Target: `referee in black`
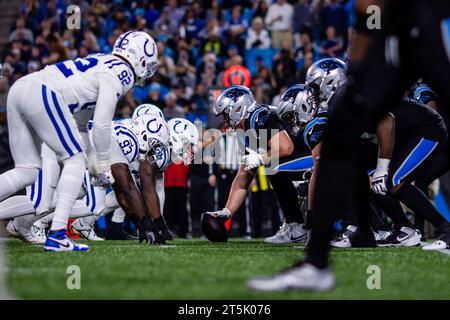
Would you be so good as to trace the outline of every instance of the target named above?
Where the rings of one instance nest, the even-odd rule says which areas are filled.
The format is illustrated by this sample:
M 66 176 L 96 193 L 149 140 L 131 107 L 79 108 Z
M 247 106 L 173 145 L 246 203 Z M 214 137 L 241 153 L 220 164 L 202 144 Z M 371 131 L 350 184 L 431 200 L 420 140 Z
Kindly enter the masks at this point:
M 421 78 L 432 86 L 440 97 L 444 106 L 450 106 L 450 2 L 439 0 L 355 0 L 356 17 L 356 34 L 353 40 L 347 77 L 348 84 L 334 96 L 329 106 L 330 111 L 328 126 L 324 135 L 313 205 L 313 214 L 310 220 L 312 230 L 305 260 L 271 277 L 255 278 L 249 281 L 249 287 L 257 290 L 274 291 L 293 289 L 322 291 L 334 288 L 334 276 L 329 267 L 329 252 L 334 222 L 341 212 L 344 199 L 352 189 L 351 173 L 354 165 L 354 156 L 359 137 L 365 128 L 373 127 L 396 101 L 400 102 L 401 98 L 417 79 Z M 371 4 L 381 9 L 381 29 L 369 29 L 368 21 Z

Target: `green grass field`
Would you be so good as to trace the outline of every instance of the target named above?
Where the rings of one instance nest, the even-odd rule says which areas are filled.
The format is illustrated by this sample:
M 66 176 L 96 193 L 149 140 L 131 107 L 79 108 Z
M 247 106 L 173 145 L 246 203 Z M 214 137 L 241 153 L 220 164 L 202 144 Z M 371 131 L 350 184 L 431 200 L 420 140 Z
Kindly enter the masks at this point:
M 19 298 L 28 299 L 450 299 L 450 255 L 434 252 L 425 252 L 418 248 L 402 248 L 333 250 L 333 266 L 337 279 L 337 287 L 333 292 L 321 293 L 289 292 L 285 293 L 256 293 L 246 289 L 245 282 L 250 276 L 270 274 L 287 266 L 303 255 L 303 248 L 293 245 L 276 246 L 264 244 L 260 241 L 235 240 L 224 244 L 212 244 L 204 240 L 174 240 L 173 245 L 164 247 L 140 245 L 133 241 L 90 243 L 91 251 L 86 253 L 45 253 L 40 246 L 27 245 L 17 240 L 7 241 L 9 268 L 7 282 L 10 290 Z M 381 290 L 369 290 L 365 284 L 369 276 L 366 272 L 368 265 L 378 265 L 381 270 Z M 81 270 L 81 290 L 68 290 L 66 284 L 69 275 L 66 271 L 69 265 L 78 265 Z

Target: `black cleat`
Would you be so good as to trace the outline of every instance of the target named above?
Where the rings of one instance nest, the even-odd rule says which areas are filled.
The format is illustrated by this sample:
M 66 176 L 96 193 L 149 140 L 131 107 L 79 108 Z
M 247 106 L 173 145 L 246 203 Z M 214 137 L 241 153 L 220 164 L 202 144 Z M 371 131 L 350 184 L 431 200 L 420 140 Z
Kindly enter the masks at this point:
M 122 228 L 122 223 L 118 223 L 112 222 L 108 225 L 108 227 L 105 234 L 105 240 L 137 240 L 137 238 L 132 236 L 125 232 Z

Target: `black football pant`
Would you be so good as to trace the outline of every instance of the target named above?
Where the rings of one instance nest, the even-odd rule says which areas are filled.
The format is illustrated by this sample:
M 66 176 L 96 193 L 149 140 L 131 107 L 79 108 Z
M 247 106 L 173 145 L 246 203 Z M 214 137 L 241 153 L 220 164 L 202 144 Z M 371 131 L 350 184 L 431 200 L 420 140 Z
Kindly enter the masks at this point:
M 188 229 L 188 224 L 187 201 L 187 188 L 179 187 L 166 187 L 165 191 L 164 216 L 168 226 L 170 229 L 175 230 L 177 236 L 183 238 L 187 237 Z
M 304 223 L 304 219 L 301 210 L 296 189 L 292 181 L 299 181 L 303 180 L 303 172 L 279 172 L 273 175 L 268 175 L 269 180 L 272 186 L 280 207 L 282 210 L 286 223 L 296 222 L 300 224 Z
M 365 57 L 359 64 L 349 64 L 348 85 L 335 96 L 331 105 L 327 130 L 324 135 L 315 193 L 311 223 L 312 230 L 306 260 L 320 268 L 328 266 L 328 256 L 333 227 L 337 217 L 343 213 L 342 201 L 353 189 L 351 175 L 354 169 L 355 147 L 362 132 L 367 128 L 374 128 L 378 122 L 386 113 L 393 104 L 399 102 L 404 93 L 420 76 L 436 90 L 444 107 L 450 108 L 450 48 L 446 47 L 450 41 L 450 1 L 418 0 L 406 3 L 402 1 L 390 1 L 397 9 L 390 13 L 391 19 L 383 22 L 381 31 L 373 36 Z
M 415 181 L 415 186 L 421 190 L 425 195 L 429 196 L 429 185 L 435 180 L 442 176 L 450 170 L 450 157 L 448 152 L 450 147 L 448 145 L 444 147 L 448 150 L 439 153 L 434 160 L 428 171 L 420 178 Z M 414 217 L 415 227 L 419 229 L 423 234 L 424 230 L 425 217 L 419 213 L 415 213 Z
M 208 180 L 208 176 L 198 175 L 194 174 L 190 174 L 189 178 L 190 180 L 190 188 L 189 192 L 190 196 L 191 221 L 192 225 L 192 234 L 194 237 L 198 237 L 202 235 L 201 231 L 200 222 L 201 214 L 210 211 L 214 211 L 214 189 L 209 184 Z

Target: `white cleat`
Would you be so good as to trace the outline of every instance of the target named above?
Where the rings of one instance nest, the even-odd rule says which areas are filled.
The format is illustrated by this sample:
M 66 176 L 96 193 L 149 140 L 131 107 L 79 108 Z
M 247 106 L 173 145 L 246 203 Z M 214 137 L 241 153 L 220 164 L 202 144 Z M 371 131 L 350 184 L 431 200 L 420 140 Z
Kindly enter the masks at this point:
M 357 227 L 353 225 L 348 225 L 345 230 L 342 231 L 335 239 L 330 242 L 331 247 L 344 248 L 351 248 L 352 246 L 351 242 L 351 238 L 356 232 L 357 231 Z
M 91 219 L 90 218 L 92 217 L 83 217 L 75 220 L 72 225 L 72 228 L 76 231 L 85 239 L 91 241 L 104 241 L 104 239 L 97 236 L 94 230 L 94 228 L 95 218 Z
M 374 233 L 375 240 L 378 241 L 384 240 L 388 238 L 392 233 L 391 231 L 379 230 L 378 231 L 374 232 L 376 231 L 372 232 Z
M 423 245 L 422 249 L 428 251 L 442 251 L 448 249 L 450 249 L 450 244 L 449 244 L 442 240 L 437 240 L 432 243 L 424 246 Z
M 46 232 L 45 228 L 40 228 L 36 226 L 33 224 L 30 229 L 30 231 L 33 237 L 40 239 L 40 242 L 38 243 L 42 244 L 45 243 L 46 237 L 47 239 Z
M 298 290 L 327 291 L 333 289 L 335 284 L 335 279 L 331 270 L 327 268 L 322 270 L 317 268 L 309 263 L 304 263 L 299 266 L 292 267 L 273 276 L 254 278 L 249 280 L 247 284 L 250 289 L 261 291 L 277 291 Z
M 307 230 L 303 228 L 303 224 L 299 224 L 294 222 L 288 224 L 283 222 L 283 224 L 274 236 L 269 237 L 264 240 L 265 243 L 278 244 L 301 243 L 305 244 L 307 240 L 308 235 L 307 234 Z
M 395 247 L 408 247 L 419 246 L 421 243 L 421 235 L 418 231 L 408 227 L 403 227 L 398 231 L 394 231 L 393 233 L 383 240 L 377 241 L 377 246 L 382 247 L 394 246 Z
M 25 215 L 21 217 L 18 217 L 8 223 L 6 227 L 7 231 L 14 237 L 18 238 L 27 243 L 34 244 L 44 244 L 46 239 L 45 233 L 37 233 L 32 231 L 32 225 Z
M 6 224 L 6 229 L 9 234 L 14 237 L 19 238 L 20 236 L 20 235 L 15 225 L 14 220 L 14 219 L 10 221 L 9 221 L 7 225 Z

